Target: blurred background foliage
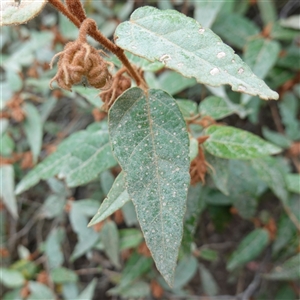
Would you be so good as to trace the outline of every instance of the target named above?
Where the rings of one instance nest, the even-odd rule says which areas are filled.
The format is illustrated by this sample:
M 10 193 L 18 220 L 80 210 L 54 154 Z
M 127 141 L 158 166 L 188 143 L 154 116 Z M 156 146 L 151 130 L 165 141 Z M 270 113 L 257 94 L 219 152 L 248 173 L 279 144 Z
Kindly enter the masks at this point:
M 76 176 L 84 171 L 82 162 L 91 155 L 84 149 L 94 142 L 98 130 L 107 131 L 106 114 L 100 111 L 102 103 L 97 90 L 87 87 L 84 82 L 69 92 L 59 89 L 49 90 L 49 83 L 56 71 L 49 69 L 49 63 L 55 54 L 63 49 L 64 44 L 77 38 L 78 30 L 64 17 L 47 5 L 41 14 L 27 24 L 15 27 L 1 27 L 0 47 L 1 51 L 0 148 L 1 162 L 0 210 L 1 300 L 30 299 L 245 299 L 300 299 L 300 247 L 299 243 L 300 223 L 299 177 L 300 165 L 299 78 L 300 54 L 300 4 L 296 1 L 200 1 L 194 0 L 130 1 L 83 1 L 87 15 L 95 20 L 103 34 L 111 38 L 118 24 L 128 19 L 133 10 L 144 5 L 152 5 L 162 9 L 176 9 L 195 19 L 205 27 L 209 27 L 237 52 L 259 77 L 280 94 L 280 100 L 267 102 L 244 94 L 233 93 L 229 88 L 212 88 L 201 85 L 172 71 L 163 69 L 161 63 L 150 63 L 128 53 L 130 60 L 143 69 L 148 86 L 163 89 L 175 97 L 184 115 L 188 117 L 196 110 L 199 103 L 201 112 L 223 123 L 252 132 L 284 149 L 283 153 L 268 160 L 251 162 L 219 159 L 206 153 L 206 161 L 215 167 L 206 177 L 205 184 L 198 183 L 190 187 L 185 220 L 185 232 L 173 289 L 169 288 L 156 270 L 139 228 L 133 205 L 130 201 L 104 221 L 88 229 L 87 225 L 107 195 L 120 169 L 113 158 L 106 156 L 107 164 L 102 170 L 93 170 L 91 161 L 84 180 Z M 51 161 L 52 166 L 68 159 L 67 154 L 75 158 L 66 169 L 43 177 L 43 181 L 17 196 L 14 191 L 15 185 L 38 163 L 54 152 L 62 141 L 73 135 L 65 147 L 60 147 L 60 154 Z M 120 62 L 111 55 L 109 59 L 119 68 Z M 193 133 L 200 129 L 196 126 L 190 126 Z M 76 151 L 82 154 L 81 160 L 75 155 Z M 100 143 L 106 144 L 104 136 Z

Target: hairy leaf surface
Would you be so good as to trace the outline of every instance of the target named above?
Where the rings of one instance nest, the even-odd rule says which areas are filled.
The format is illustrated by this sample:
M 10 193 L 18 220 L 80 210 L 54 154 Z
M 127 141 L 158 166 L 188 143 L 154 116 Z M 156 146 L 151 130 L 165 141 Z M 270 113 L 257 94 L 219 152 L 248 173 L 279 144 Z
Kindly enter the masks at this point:
M 43 8 L 47 2 L 47 0 L 38 0 L 40 1 L 34 0 L 19 1 L 11 0 L 4 0 L 6 1 L 1 0 L 0 15 L 0 26 L 7 25 L 16 25 L 20 24 L 25 23 L 35 17 Z
M 204 146 L 207 151 L 214 155 L 222 158 L 233 159 L 250 159 L 278 153 L 282 150 L 278 147 L 263 140 L 259 137 L 249 132 L 232 127 L 228 126 L 222 126 L 212 125 L 206 129 L 206 134 L 210 136 L 205 142 Z
M 109 129 L 114 152 L 125 174 L 128 193 L 135 205 L 139 221 L 149 248 L 156 263 L 158 269 L 170 285 L 172 284 L 177 257 L 182 237 L 184 213 L 188 187 L 190 179 L 189 174 L 189 139 L 184 120 L 174 99 L 162 90 L 149 90 L 147 95 L 139 88 L 131 88 L 118 98 L 109 113 Z
M 196 21 L 176 11 L 170 10 L 161 11 L 152 7 L 143 7 L 136 10 L 131 16 L 130 20 L 119 25 L 115 33 L 115 39 L 118 46 L 151 61 L 159 61 L 164 62 L 165 66 L 178 72 L 187 77 L 194 77 L 198 82 L 214 86 L 219 86 L 225 84 L 231 85 L 233 90 L 253 95 L 257 95 L 263 99 L 278 99 L 278 94 L 270 89 L 264 82 L 253 74 L 251 70 L 231 48 L 222 42 L 222 40 L 209 29 L 205 29 Z
M 60 144 L 56 152 L 48 157 L 35 168 L 26 175 L 16 188 L 16 193 L 19 194 L 26 190 L 37 183 L 42 179 L 48 179 L 58 174 L 61 179 L 66 179 L 67 185 L 71 187 L 87 183 L 95 178 L 101 172 L 113 166 L 117 163 L 112 153 L 109 141 L 108 131 L 104 124 L 102 125 L 96 123 L 91 125 L 86 131 L 79 131 L 72 135 Z

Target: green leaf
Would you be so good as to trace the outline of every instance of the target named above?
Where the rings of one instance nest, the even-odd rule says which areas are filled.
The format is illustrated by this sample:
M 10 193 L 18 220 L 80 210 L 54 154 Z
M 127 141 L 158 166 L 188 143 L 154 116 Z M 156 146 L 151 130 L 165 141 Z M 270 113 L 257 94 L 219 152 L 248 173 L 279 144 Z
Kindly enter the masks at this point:
M 200 102 L 199 109 L 199 113 L 203 116 L 209 116 L 216 120 L 218 120 L 230 115 L 234 113 L 233 107 L 229 107 L 226 101 L 223 99 L 219 97 L 213 96 L 209 96 Z
M 127 229 L 123 229 L 119 231 L 120 237 L 120 250 L 123 250 L 137 247 L 140 244 L 143 239 L 143 237 L 139 229 L 129 228 Z
M 140 224 L 148 246 L 159 270 L 170 285 L 172 284 L 176 262 L 182 236 L 184 211 L 190 177 L 189 172 L 189 139 L 184 120 L 174 99 L 162 90 L 149 90 L 146 95 L 140 88 L 131 88 L 121 95 L 110 110 L 109 115 L 109 128 L 114 152 L 124 172 L 127 185 L 127 191 L 135 206 Z
M 73 230 L 77 235 L 78 242 L 71 256 L 71 261 L 76 259 L 85 253 L 89 250 L 97 243 L 100 238 L 99 233 L 95 232 L 92 228 L 87 228 L 88 221 L 88 217 L 90 217 L 96 213 L 99 202 L 94 200 L 84 200 L 76 201 L 72 203 L 71 210 L 69 216 L 71 224 Z
M 218 290 L 219 290 L 218 286 L 214 278 L 210 272 L 203 264 L 199 264 L 199 268 L 201 280 L 202 287 L 204 291 L 205 294 L 209 296 L 214 296 L 218 294 Z
M 76 300 L 92 300 L 93 298 L 94 293 L 97 285 L 97 280 L 95 279 L 93 279 L 89 284 L 80 294 L 77 298 Z
M 248 219 L 254 216 L 255 214 L 258 202 L 258 197 L 266 190 L 266 186 L 258 177 L 256 172 L 251 165 L 251 163 L 246 161 L 230 160 L 229 163 L 229 174 L 228 189 L 230 197 L 233 201 L 235 208 L 237 208 L 239 214 L 244 218 Z
M 233 201 L 232 197 L 229 197 L 217 190 L 208 188 L 207 194 L 205 196 L 205 202 L 210 205 L 231 205 Z
M 263 140 L 259 137 L 249 132 L 243 130 L 228 126 L 224 126 L 212 125 L 206 129 L 206 134 L 210 136 L 203 144 L 206 150 L 213 155 L 223 158 L 232 159 L 250 159 L 255 158 L 278 153 L 282 150 L 276 146 L 269 143 Z
M 287 174 L 286 176 L 287 188 L 289 191 L 300 194 L 300 175 L 298 174 Z
M 205 156 L 206 160 L 212 167 L 212 169 L 209 169 L 210 174 L 216 187 L 224 194 L 228 196 L 229 194 L 228 190 L 229 172 L 229 161 L 212 155 L 206 152 Z
M 213 262 L 217 261 L 218 257 L 218 252 L 214 250 L 210 249 L 201 249 L 199 255 L 202 259 Z
M 275 22 L 277 18 L 277 14 L 276 7 L 273 0 L 271 1 L 258 0 L 257 2 L 258 8 L 259 8 L 262 20 L 265 26 L 269 24 L 269 23 L 273 23 Z
M 194 0 L 195 6 L 194 14 L 194 18 L 204 27 L 206 28 L 210 28 L 216 19 L 218 15 L 222 8 L 225 1 L 224 0 L 216 1 L 218 2 L 208 0 L 200 1 Z
M 245 61 L 250 67 L 256 75 L 263 79 L 267 75 L 269 71 L 274 65 L 276 61 L 280 51 L 280 46 L 278 42 L 262 38 L 251 39 L 245 46 L 244 59 Z
M 130 20 L 119 25 L 115 33 L 115 39 L 118 46 L 151 61 L 159 61 L 164 62 L 165 66 L 176 71 L 189 78 L 194 77 L 198 82 L 214 86 L 228 84 L 232 86 L 232 90 L 242 92 L 253 95 L 258 95 L 263 99 L 278 99 L 278 94 L 269 89 L 265 83 L 254 75 L 249 68 L 234 52 L 230 47 L 222 43 L 222 40 L 209 29 L 202 28 L 200 24 L 194 20 L 176 11 L 170 10 L 161 11 L 152 7 L 143 7 L 136 10 L 131 16 Z
M 20 2 L 12 0 L 7 0 L 5 1 L 1 1 L 0 16 L 0 26 L 7 25 L 16 25 L 26 23 L 40 13 L 43 8 L 47 2 L 47 0 L 42 0 L 38 1 L 32 0 L 20 1 Z
M 191 256 L 187 256 L 180 260 L 176 269 L 174 279 L 174 288 L 176 289 L 180 289 L 191 280 L 194 276 L 197 270 L 197 266 L 198 264 L 197 260 L 194 256 L 190 255 Z
M 101 240 L 103 243 L 105 252 L 108 257 L 112 263 L 116 268 L 120 268 L 119 247 L 119 235 L 118 230 L 116 224 L 112 221 L 107 221 L 104 225 L 101 231 Z
M 178 105 L 180 110 L 184 117 L 188 118 L 193 116 L 197 114 L 197 103 L 191 100 L 183 99 L 176 99 L 176 101 Z
M 100 206 L 99 210 L 89 223 L 88 225 L 89 227 L 94 225 L 102 221 L 119 209 L 126 203 L 131 200 L 127 192 L 125 184 L 124 174 L 122 171 L 115 180 L 112 187 L 107 196 L 104 200 Z
M 236 268 L 243 265 L 248 262 L 254 259 L 264 250 L 267 245 L 269 241 L 269 234 L 267 230 L 263 229 L 256 229 L 249 234 L 242 240 L 237 249 L 232 255 L 227 264 L 228 271 L 231 271 Z
M 283 214 L 281 217 L 277 226 L 277 231 L 276 238 L 273 244 L 272 249 L 273 254 L 276 254 L 289 244 L 292 238 L 296 231 L 295 225 L 292 222 L 287 215 Z
M 132 282 L 143 275 L 144 273 L 149 272 L 153 264 L 153 260 L 151 258 L 140 255 L 139 254 L 134 252 L 126 263 L 124 270 L 123 269 L 122 276 L 120 282 L 119 287 L 125 287 L 129 286 Z
M 56 268 L 50 272 L 50 274 L 51 278 L 54 283 L 61 283 L 72 282 L 76 282 L 78 279 L 78 277 L 76 273 L 72 270 L 62 267 L 58 268 Z
M 288 195 L 285 174 L 279 162 L 275 158 L 271 157 L 266 157 L 264 158 L 252 160 L 252 165 L 256 171 L 261 180 L 267 184 L 273 192 L 282 202 L 286 204 L 288 200 Z
M 264 137 L 265 138 L 272 143 L 284 149 L 288 149 L 291 145 L 292 143 L 290 139 L 284 135 L 280 133 L 270 130 L 266 127 L 262 127 L 262 133 Z
M 42 218 L 51 219 L 60 216 L 64 211 L 64 207 L 66 203 L 66 200 L 64 196 L 54 194 L 47 197 L 40 210 L 40 213 Z
M 276 267 L 268 274 L 264 276 L 266 278 L 272 280 L 296 280 L 300 278 L 300 267 L 299 269 L 300 254 L 298 254 L 285 261 L 283 264 Z
M 109 139 L 108 132 L 103 122 L 98 126 L 96 122 L 95 124 L 99 127 L 98 130 L 90 130 L 80 131 L 73 134 L 62 142 L 59 146 L 56 152 L 48 157 L 25 176 L 18 185 L 16 189 L 16 194 L 20 194 L 41 180 L 50 178 L 58 174 L 61 179 L 66 179 L 68 186 L 75 186 L 84 184 L 94 179 L 103 171 L 117 164 L 116 161 L 112 154 Z
M 18 271 L 5 268 L 0 268 L 0 282 L 5 286 L 9 288 L 14 288 L 22 286 L 25 282 L 25 278 L 23 277 L 22 273 Z
M 51 290 L 50 288 L 45 285 L 38 282 L 33 281 L 29 281 L 28 286 L 28 287 L 30 291 L 30 295 L 28 296 L 27 300 L 31 300 L 50 299 L 55 299 L 56 296 L 54 294 Z
M 190 142 L 189 153 L 190 161 L 194 160 L 197 156 L 199 152 L 199 144 L 197 140 L 197 139 L 194 138 L 190 136 Z
M 63 229 L 61 228 L 55 228 L 49 234 L 45 243 L 45 253 L 47 257 L 49 266 L 51 268 L 56 268 L 62 265 L 64 258 L 62 250 L 60 245 L 63 239 L 63 237 L 65 233 Z
M 244 60 L 253 71 L 255 75 L 262 79 L 264 79 L 268 73 L 276 63 L 280 50 L 280 46 L 278 42 L 259 37 L 260 38 L 252 39 L 246 44 L 244 54 Z M 245 104 L 249 102 L 251 98 L 251 96 L 244 94 L 242 97 L 242 103 Z
M 255 24 L 255 23 L 238 14 L 231 13 L 229 14 L 222 14 L 216 21 L 212 29 L 216 34 L 220 35 L 222 39 L 223 39 L 231 45 L 236 47 L 239 49 L 243 49 L 247 42 L 253 36 L 259 34 L 260 30 Z
M 182 75 L 172 71 L 165 71 L 158 77 L 159 85 L 162 89 L 171 95 L 175 95 L 184 90 L 195 85 L 196 81 L 192 78 L 187 78 L 182 76 Z
M 285 129 L 286 134 L 289 138 L 293 140 L 297 140 L 300 139 L 300 123 L 297 117 L 298 110 L 299 106 L 299 103 L 297 99 L 293 93 L 289 92 L 288 92 L 284 94 L 283 101 L 280 102 L 279 105 L 280 112 Z
M 202 212 L 205 208 L 206 202 L 205 204 L 204 198 L 206 190 L 202 186 L 199 182 L 197 185 L 189 187 L 187 199 L 187 207 L 185 215 L 184 224 L 184 228 L 183 245 L 186 249 L 186 253 L 190 253 L 191 249 L 191 244 L 193 241 L 196 228 L 200 216 Z
M 12 216 L 16 219 L 18 218 L 18 212 L 17 201 L 14 192 L 14 170 L 12 165 L 2 165 L 0 168 L 0 196 L 4 202 L 5 206 Z

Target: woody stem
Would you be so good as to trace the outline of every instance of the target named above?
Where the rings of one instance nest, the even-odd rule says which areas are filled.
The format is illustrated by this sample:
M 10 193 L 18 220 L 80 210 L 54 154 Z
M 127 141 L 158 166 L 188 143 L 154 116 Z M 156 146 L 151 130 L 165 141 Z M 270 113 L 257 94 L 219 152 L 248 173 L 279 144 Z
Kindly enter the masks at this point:
M 92 37 L 98 42 L 105 48 L 117 56 L 127 70 L 130 76 L 135 80 L 137 85 L 145 87 L 145 83 L 143 79 L 134 68 L 130 63 L 124 53 L 123 49 L 119 47 L 108 39 L 97 29 L 96 24 L 91 22 L 89 27 L 88 34 Z M 74 25 L 80 29 L 82 23 L 76 16 L 71 13 L 63 3 L 59 0 L 48 0 L 55 8 L 66 16 Z

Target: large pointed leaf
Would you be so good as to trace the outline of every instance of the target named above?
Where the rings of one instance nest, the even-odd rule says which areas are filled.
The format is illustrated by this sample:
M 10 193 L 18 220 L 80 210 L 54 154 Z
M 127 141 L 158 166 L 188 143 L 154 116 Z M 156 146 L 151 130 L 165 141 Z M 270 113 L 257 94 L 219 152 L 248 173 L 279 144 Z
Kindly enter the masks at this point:
M 119 209 L 126 203 L 130 200 L 130 198 L 128 194 L 126 189 L 124 177 L 124 173 L 122 172 L 121 172 L 114 182 L 112 187 L 108 194 L 106 199 L 102 202 L 98 211 L 88 225 L 89 226 L 91 226 L 102 221 L 109 216 Z
M 204 146 L 207 151 L 213 155 L 223 158 L 232 159 L 249 159 L 261 157 L 268 155 L 279 153 L 281 149 L 274 145 L 267 142 L 263 140 L 259 137 L 249 132 L 243 130 L 228 126 L 222 126 L 214 125 L 207 127 L 206 134 L 210 136 L 205 142 Z
M 115 39 L 118 46 L 151 61 L 162 61 L 167 67 L 176 71 L 187 77 L 194 77 L 198 82 L 214 86 L 218 86 L 224 84 L 228 84 L 232 86 L 232 90 L 242 92 L 253 95 L 257 95 L 263 99 L 278 99 L 278 94 L 268 88 L 266 84 L 252 73 L 251 69 L 237 56 L 231 48 L 222 42 L 222 40 L 209 29 L 205 29 L 196 21 L 176 11 L 170 10 L 161 11 L 152 7 L 143 7 L 136 10 L 131 16 L 130 20 L 119 25 L 115 33 Z
M 24 177 L 23 179 L 18 185 L 16 189 L 16 193 L 19 194 L 34 185 L 40 180 L 50 178 L 58 174 L 60 178 L 65 179 L 69 187 L 84 184 L 96 178 L 99 173 L 117 164 L 116 161 L 112 154 L 109 139 L 107 128 L 103 125 L 95 123 L 90 126 L 86 131 L 79 131 L 72 135 L 63 142 L 61 143 L 56 152 L 48 157 Z
M 114 152 L 120 163 L 124 172 L 127 185 L 127 190 L 136 208 L 138 218 L 148 246 L 156 263 L 158 269 L 162 274 L 167 282 L 172 285 L 178 252 L 182 236 L 186 197 L 190 179 L 189 174 L 189 139 L 184 120 L 174 99 L 162 90 L 149 90 L 146 95 L 140 88 L 132 88 L 119 97 L 111 109 L 109 115 L 109 128 Z

